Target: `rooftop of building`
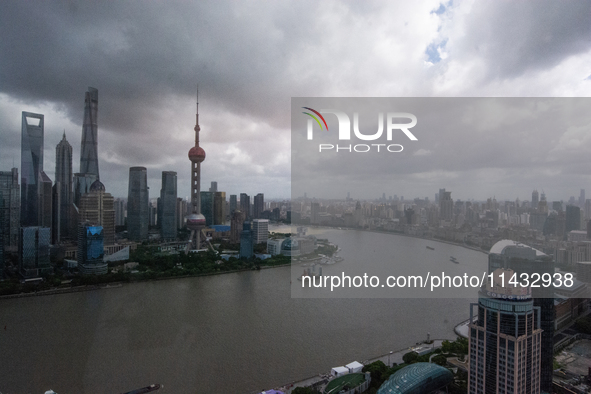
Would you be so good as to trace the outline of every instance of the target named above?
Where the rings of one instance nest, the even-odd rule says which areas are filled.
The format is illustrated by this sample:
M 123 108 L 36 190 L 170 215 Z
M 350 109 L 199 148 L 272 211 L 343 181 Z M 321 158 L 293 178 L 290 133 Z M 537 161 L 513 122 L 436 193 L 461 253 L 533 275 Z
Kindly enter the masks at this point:
M 501 240 L 494 244 L 491 248 L 489 254 L 504 254 L 507 247 L 515 247 L 528 248 L 533 250 L 536 252 L 536 256 L 539 257 L 547 256 L 546 254 L 536 249 L 524 244 L 520 243 L 516 241 L 510 240 L 504 239 L 506 240 Z
M 445 386 L 453 381 L 453 375 L 451 371 L 436 364 L 422 362 L 409 365 L 397 371 L 380 387 L 377 394 L 414 394 L 431 392 Z
M 95 180 L 97 181 L 93 182 L 89 189 L 91 192 L 96 191 L 105 191 L 105 187 L 103 183 L 99 180 Z

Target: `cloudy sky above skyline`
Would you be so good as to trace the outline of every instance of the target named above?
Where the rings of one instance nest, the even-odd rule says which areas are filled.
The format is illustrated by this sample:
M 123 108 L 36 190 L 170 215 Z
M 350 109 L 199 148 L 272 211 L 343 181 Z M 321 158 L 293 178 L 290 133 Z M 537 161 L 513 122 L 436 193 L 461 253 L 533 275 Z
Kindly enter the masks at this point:
M 119 2 L 107 4 L 67 1 L 59 2 L 0 2 L 0 153 L 0 170 L 20 165 L 21 111 L 45 114 L 45 172 L 54 179 L 55 148 L 64 130 L 74 150 L 74 172 L 78 171 L 84 95 L 88 85 L 99 89 L 99 164 L 103 183 L 114 196 L 126 197 L 128 172 L 130 166 L 147 166 L 151 198 L 159 195 L 161 171 L 178 171 L 180 196 L 188 196 L 190 175 L 187 153 L 194 141 L 195 90 L 199 82 L 201 141 L 208 157 L 202 166 L 202 191 L 213 181 L 229 194 L 264 192 L 267 198 L 290 198 L 290 97 L 589 97 L 591 93 L 591 5 L 590 1 L 556 2 L 453 1 L 393 2 L 378 1 L 206 2 Z M 432 167 L 417 169 L 416 177 L 428 172 L 458 178 L 468 168 L 474 180 L 494 173 L 498 160 L 514 164 L 522 178 L 498 180 L 497 198 L 529 198 L 534 188 L 545 189 L 550 199 L 566 199 L 586 187 L 591 193 L 591 133 L 587 130 L 560 130 L 555 139 L 531 137 L 544 152 L 554 149 L 543 144 L 567 147 L 560 156 L 554 148 L 557 173 L 534 171 L 540 162 L 515 159 L 530 152 L 508 149 L 499 156 L 466 155 L 459 163 L 433 150 Z M 394 194 L 430 198 L 443 186 L 440 176 L 417 184 L 409 176 Z M 489 190 L 467 188 L 457 198 L 487 199 Z M 572 188 L 554 181 L 566 170 L 581 174 L 572 180 Z M 503 135 L 492 136 L 490 140 L 501 147 Z M 457 137 L 449 130 L 447 138 Z
M 539 188 L 549 201 L 569 199 L 564 193 L 569 192 L 578 199 L 579 190 L 572 187 L 589 182 L 589 144 L 591 125 L 591 98 L 540 97 L 485 98 L 463 97 L 426 97 L 422 98 L 296 98 L 292 103 L 292 195 L 322 198 L 344 197 L 350 192 L 353 199 L 381 198 L 383 192 L 388 197 L 396 195 L 411 199 L 415 197 L 434 199 L 433 184 L 452 192 L 453 199 L 471 199 L 477 196 L 529 200 L 532 192 L 531 181 L 543 179 L 543 187 Z M 318 110 L 327 124 L 322 128 L 304 113 L 312 112 L 301 107 Z M 339 138 L 343 128 L 332 110 L 338 110 L 342 119 L 349 119 L 349 138 Z M 389 122 L 406 125 L 410 139 L 398 127 L 388 132 Z M 389 113 L 404 113 L 390 119 Z M 312 125 L 312 139 L 307 135 Z M 500 193 L 512 193 L 507 198 Z M 413 116 L 417 124 L 410 123 Z

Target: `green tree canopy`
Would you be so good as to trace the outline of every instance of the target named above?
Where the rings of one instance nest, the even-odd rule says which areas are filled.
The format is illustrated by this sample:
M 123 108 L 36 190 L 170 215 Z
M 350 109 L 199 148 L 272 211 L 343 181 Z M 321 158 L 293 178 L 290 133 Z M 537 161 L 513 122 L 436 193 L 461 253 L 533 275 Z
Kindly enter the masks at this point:
M 411 364 L 417 362 L 419 357 L 417 353 L 413 351 L 412 351 L 403 355 L 403 359 L 404 363 L 409 364 Z

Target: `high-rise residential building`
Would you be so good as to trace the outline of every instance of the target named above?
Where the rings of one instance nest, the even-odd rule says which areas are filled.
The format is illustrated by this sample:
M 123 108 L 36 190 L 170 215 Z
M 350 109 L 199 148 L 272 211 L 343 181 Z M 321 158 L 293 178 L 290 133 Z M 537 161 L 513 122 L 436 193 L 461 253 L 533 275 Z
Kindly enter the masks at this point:
M 240 235 L 240 258 L 245 258 L 247 259 L 253 256 L 254 245 L 253 238 L 253 234 L 251 226 L 251 222 L 247 221 L 243 221 L 243 229 Z
M 232 215 L 231 221 L 230 242 L 235 243 L 240 242 L 240 236 L 243 229 L 243 224 L 245 220 L 245 216 L 241 211 L 237 209 Z
M 50 228 L 46 227 L 30 226 L 28 227 L 22 227 L 20 232 L 19 247 L 19 271 L 22 277 L 26 279 L 53 274 L 53 269 L 50 263 L 50 243 L 51 233 Z
M 262 217 L 262 214 L 264 210 L 264 193 L 260 193 L 255 196 L 254 195 L 253 213 L 253 217 L 254 219 L 258 219 Z
M 468 394 L 500 393 L 540 393 L 542 380 L 541 371 L 542 345 L 541 308 L 535 305 L 529 294 L 515 295 L 506 286 L 481 290 L 478 304 L 471 304 L 469 331 L 469 357 Z M 519 288 L 522 292 L 531 290 L 528 288 Z M 513 272 L 498 270 L 507 273 Z M 473 313 L 476 306 L 477 312 Z
M 52 222 L 51 226 L 52 232 L 52 238 L 51 242 L 55 245 L 61 243 L 62 233 L 62 229 L 60 221 L 60 216 L 62 215 L 61 206 L 61 186 L 60 182 L 56 182 L 52 188 Z
M 65 130 L 62 139 L 56 147 L 56 158 L 55 181 L 55 185 L 59 185 L 54 195 L 59 196 L 59 206 L 56 213 L 54 208 L 54 215 L 57 219 L 54 228 L 58 227 L 55 232 L 60 233 L 57 238 L 70 237 L 69 230 L 69 219 L 70 207 L 73 202 L 73 172 L 72 168 L 73 152 L 73 148 L 66 139 Z M 54 200 L 54 207 L 56 203 Z
M 214 193 L 218 191 L 218 186 L 216 181 L 212 181 L 211 184 L 210 188 L 209 189 L 210 192 L 214 192 Z
M 438 205 L 441 198 L 442 198 L 444 193 L 445 193 L 445 189 L 443 188 L 444 189 L 439 189 L 439 191 L 436 195 L 436 201 L 435 201 Z
M 53 191 L 52 182 L 50 178 L 42 171 L 40 175 L 40 196 L 39 194 L 40 218 L 39 225 L 42 227 L 49 227 L 51 232 L 53 219 L 53 215 L 52 211 L 53 207 Z
M 21 226 L 36 226 L 40 225 L 43 216 L 41 196 L 44 190 L 42 186 L 44 132 L 44 115 L 26 112 L 22 112 L 21 156 Z
M 91 223 L 93 226 L 102 226 L 101 234 L 103 245 L 113 245 L 115 242 L 115 212 L 114 199 L 111 194 L 106 192 L 104 185 L 98 180 L 92 184 L 88 193 L 81 197 L 79 209 L 79 221 Z
M 537 190 L 535 190 L 532 193 L 531 209 L 536 209 L 538 208 L 539 200 L 539 194 Z
M 557 223 L 557 216 L 558 216 L 555 212 L 551 212 L 553 213 L 549 214 L 544 223 L 543 228 L 543 235 L 547 236 L 556 235 L 557 231 L 556 227 Z
M 319 224 L 320 222 L 320 204 L 316 202 L 312 202 L 311 205 L 311 210 L 310 223 L 313 224 Z
M 269 232 L 269 219 L 253 219 L 252 224 L 253 241 L 257 244 L 262 243 L 266 243 L 268 238 Z
M 78 268 L 81 274 L 86 275 L 102 275 L 108 273 L 108 263 L 104 261 L 103 227 L 89 224 L 89 222 L 79 224 L 78 241 L 78 250 L 77 254 Z
M 3 235 L 3 243 L 5 251 L 9 250 L 14 252 L 18 251 L 20 226 L 20 188 L 18 180 L 19 177 L 17 168 L 13 168 L 9 171 L 0 171 L 0 194 L 4 201 L 3 208 L 0 208 L 4 213 L 4 219 L 1 225 L 0 231 Z
M 238 195 L 230 195 L 230 199 L 229 208 L 230 212 L 229 213 L 231 218 L 236 209 L 238 209 L 237 196 Z
M 196 123 L 194 128 L 195 134 L 195 145 L 189 151 L 188 155 L 191 162 L 191 209 L 190 213 L 186 218 L 186 226 L 191 232 L 191 242 L 194 249 L 199 249 L 201 245 L 201 231 L 206 225 L 206 220 L 203 214 L 201 214 L 201 196 L 200 173 L 201 163 L 206 159 L 206 154 L 203 148 L 201 147 L 199 138 L 200 130 L 198 110 L 198 94 L 197 92 L 196 115 Z
M 162 208 L 161 199 L 159 196 L 156 201 L 156 220 L 155 224 L 159 229 L 161 228 Z M 176 201 L 175 203 L 175 212 L 176 210 Z M 161 191 L 162 193 L 162 188 Z
M 213 217 L 213 221 L 215 225 L 222 225 L 226 223 L 226 196 L 225 192 L 217 191 L 214 195 L 214 202 L 213 209 L 214 207 Z
M 531 278 L 534 272 L 542 277 L 546 273 L 551 277 L 554 273 L 554 261 L 552 257 L 540 251 L 523 244 L 510 240 L 500 240 L 492 247 L 489 253 L 488 272 L 491 273 L 500 268 L 513 270 L 518 276 L 525 272 Z M 541 350 L 540 363 L 541 367 L 540 382 L 540 389 L 545 392 L 551 392 L 552 388 L 553 358 L 553 343 L 555 319 L 554 298 L 554 288 L 541 286 L 537 288 L 532 288 L 533 306 L 540 307 L 540 327 L 543 331 L 541 337 Z
M 176 213 L 177 195 L 177 173 L 172 171 L 162 171 L 162 187 L 160 193 L 160 201 L 158 218 L 158 222 L 160 227 L 161 237 L 164 240 L 174 240 L 177 236 L 177 217 Z
M 240 196 L 240 203 L 239 208 L 243 213 L 247 219 L 251 218 L 250 211 L 250 205 L 251 207 L 250 200 L 250 196 L 245 193 L 241 193 Z
M 214 224 L 214 193 L 207 191 L 200 191 L 201 203 L 201 207 L 200 211 L 205 218 L 205 222 L 206 226 L 210 226 Z
M 585 202 L 584 207 L 585 221 L 587 221 L 591 219 L 591 199 L 586 199 Z
M 565 227 L 565 235 L 570 231 L 575 230 L 580 230 L 581 223 L 580 222 L 580 208 L 576 206 L 572 205 L 568 205 L 566 208 Z
M 148 239 L 149 214 L 149 195 L 147 183 L 147 169 L 144 167 L 131 167 L 129 174 L 128 199 L 127 204 L 127 218 L 128 238 L 134 241 L 142 241 Z
M 451 192 L 445 191 L 445 189 L 440 189 L 439 202 L 440 211 L 439 213 L 440 219 L 445 221 L 449 221 L 453 220 L 453 201 L 451 197 Z
M 585 189 L 580 189 L 579 203 L 579 207 L 582 208 L 584 208 L 585 202 L 586 201 L 585 196 Z
M 271 219 L 274 221 L 279 221 L 281 213 L 280 208 L 276 207 L 278 208 L 273 208 L 271 215 Z
M 188 211 L 187 201 L 182 198 L 178 197 L 180 198 L 177 198 L 176 213 L 177 217 L 177 223 L 178 229 L 182 229 L 186 226 L 185 222 Z
M 158 208 L 154 204 L 152 201 L 149 201 L 149 226 L 156 226 L 156 221 Z
M 115 215 L 115 225 L 117 226 L 121 226 L 125 225 L 125 219 L 126 203 L 124 199 L 117 198 L 114 203 Z

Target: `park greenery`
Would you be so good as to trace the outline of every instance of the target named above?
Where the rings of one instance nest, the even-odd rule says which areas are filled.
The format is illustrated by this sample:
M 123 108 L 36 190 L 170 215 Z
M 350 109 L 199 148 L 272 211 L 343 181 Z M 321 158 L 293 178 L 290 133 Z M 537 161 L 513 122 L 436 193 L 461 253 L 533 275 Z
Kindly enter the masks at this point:
M 197 276 L 217 274 L 229 272 L 260 269 L 264 267 L 270 267 L 291 264 L 290 257 L 279 255 L 273 256 L 264 260 L 254 256 L 248 259 L 242 259 L 231 256 L 226 260 L 221 257 L 221 250 L 235 249 L 235 245 L 221 245 L 216 249 L 211 249 L 205 252 L 189 253 L 179 252 L 175 254 L 169 254 L 159 253 L 156 245 L 144 244 L 138 246 L 136 250 L 130 252 L 129 262 L 139 263 L 130 271 L 124 269 L 123 262 L 109 263 L 109 274 L 94 276 L 76 275 L 56 267 L 53 275 L 46 276 L 43 281 L 35 283 L 23 283 L 17 278 L 10 278 L 0 282 L 0 295 L 7 295 L 23 293 L 31 293 L 49 290 L 64 289 L 82 286 L 161 279 L 176 277 Z M 264 252 L 265 244 L 256 245 L 255 253 Z
M 218 250 L 209 250 L 205 252 L 187 254 L 183 252 L 176 254 L 158 254 L 150 247 L 140 246 L 130 254 L 130 261 L 135 262 L 139 264 L 135 270 L 139 271 L 138 279 L 152 279 L 179 276 L 194 276 L 214 274 L 233 271 L 260 269 L 262 267 L 267 267 L 281 265 L 290 264 L 290 258 L 282 255 L 275 255 L 264 260 L 255 257 L 248 259 L 242 259 L 232 256 L 226 260 L 222 259 L 220 251 L 227 245 L 220 245 Z
M 97 286 L 112 283 L 120 283 L 181 277 L 210 275 L 247 270 L 258 270 L 265 267 L 271 267 L 291 264 L 291 258 L 280 254 L 263 259 L 254 256 L 248 259 L 239 258 L 231 253 L 229 257 L 221 255 L 228 251 L 238 251 L 240 247 L 239 243 L 230 243 L 226 241 L 222 241 L 209 249 L 198 253 L 187 253 L 180 251 L 175 253 L 159 252 L 158 243 L 146 241 L 130 252 L 129 260 L 121 262 L 109 263 L 109 273 L 102 275 L 80 275 L 75 271 L 71 271 L 55 266 L 53 275 L 46 276 L 41 282 L 31 283 L 22 283 L 17 276 L 0 281 L 0 295 L 10 295 L 15 294 L 59 290 L 83 286 Z M 331 256 L 337 251 L 337 246 L 331 244 L 326 240 L 319 240 L 314 254 L 306 257 L 313 257 L 319 255 Z M 253 245 L 255 254 L 266 254 L 266 244 L 262 243 Z M 271 233 L 271 237 L 287 237 L 292 234 Z M 138 263 L 131 268 L 123 266 L 127 262 Z M 183 238 L 183 233 L 179 232 L 180 237 Z
M 403 355 L 403 364 L 398 364 L 394 363 L 393 367 L 389 367 L 381 361 L 376 361 L 363 367 L 363 372 L 370 372 L 371 378 L 371 383 L 368 393 L 374 394 L 384 382 L 388 380 L 390 376 L 406 366 L 419 362 L 428 362 L 432 355 L 431 362 L 435 363 L 441 366 L 447 366 L 447 357 L 456 357 L 460 358 L 468 354 L 468 339 L 459 337 L 454 341 L 443 341 L 441 348 L 437 349 L 430 353 L 420 356 L 414 351 L 409 352 Z M 450 387 L 450 392 L 461 392 L 461 387 L 465 386 L 465 374 L 459 372 L 456 375 L 456 383 L 454 383 L 454 387 Z

